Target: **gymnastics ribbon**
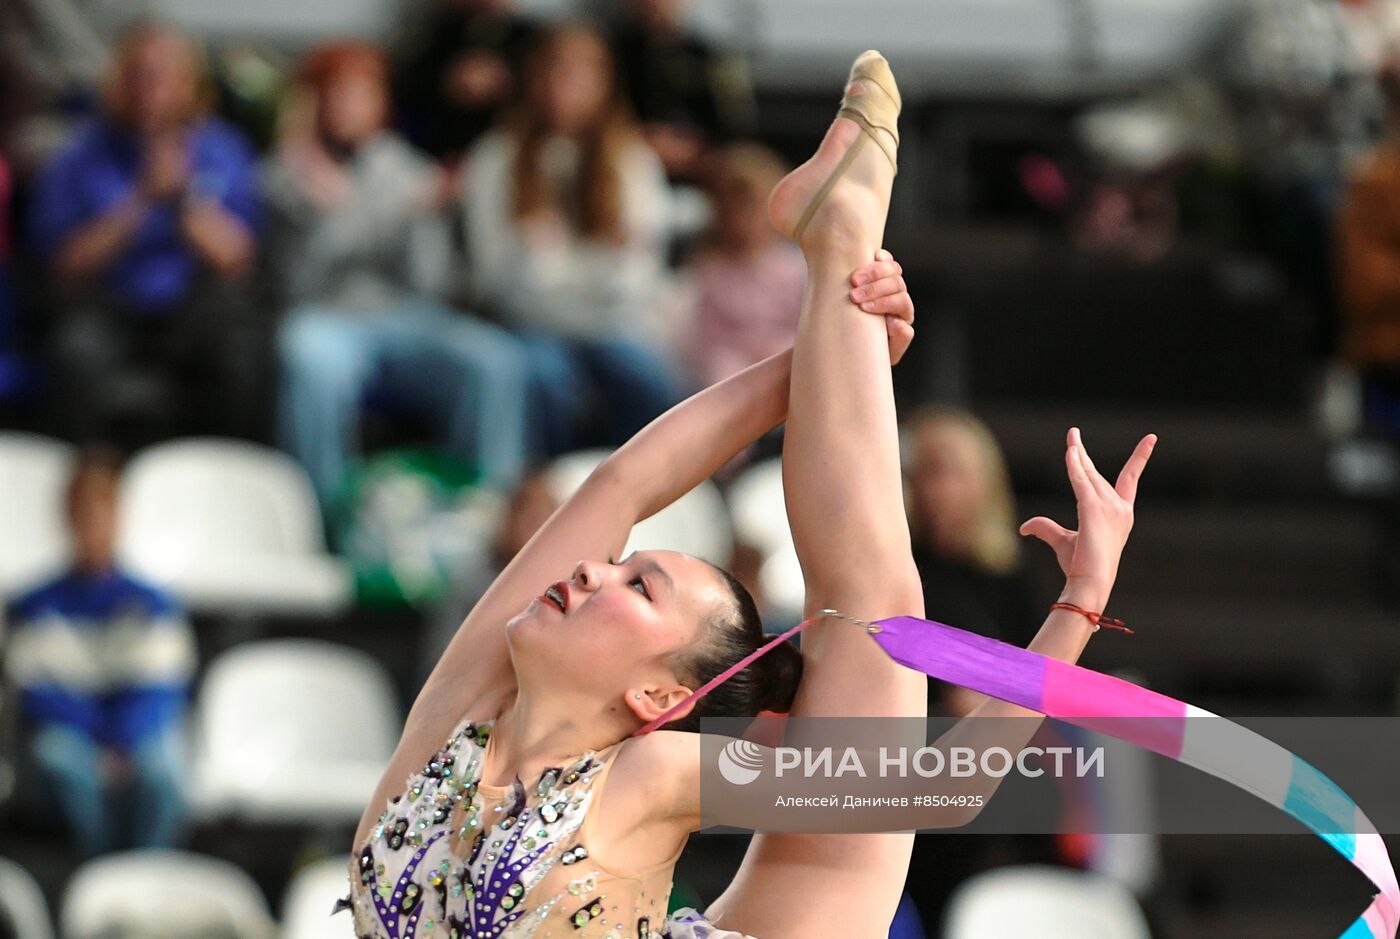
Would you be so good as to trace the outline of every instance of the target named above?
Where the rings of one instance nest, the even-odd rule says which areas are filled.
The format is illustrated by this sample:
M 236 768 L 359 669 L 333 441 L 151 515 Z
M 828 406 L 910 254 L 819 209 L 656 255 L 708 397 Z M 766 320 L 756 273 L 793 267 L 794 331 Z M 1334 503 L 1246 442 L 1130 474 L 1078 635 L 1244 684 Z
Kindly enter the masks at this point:
M 934 621 L 900 615 L 864 625 L 870 635 L 890 657 L 901 665 L 1065 722 L 1126 741 L 1230 782 L 1279 808 L 1307 826 L 1360 870 L 1380 891 L 1362 915 L 1342 934 L 1341 939 L 1395 939 L 1400 918 L 1400 888 L 1385 844 L 1366 814 L 1330 779 L 1294 753 L 1248 729 L 1208 711 L 1114 677 Z M 1212 717 L 1208 746 L 1202 734 L 1193 735 L 1189 718 Z
M 1400 888 L 1385 844 L 1366 814 L 1330 779 L 1300 757 L 1255 732 L 1208 711 L 1103 673 L 1047 657 L 1017 646 L 934 621 L 905 616 L 866 622 L 832 610 L 822 610 L 756 649 L 636 732 L 636 736 L 658 729 L 743 668 L 822 617 L 841 618 L 862 627 L 895 662 L 935 678 L 976 691 L 1074 725 L 1137 745 L 1236 785 L 1296 818 L 1362 871 L 1381 892 L 1339 939 L 1395 939 L 1400 918 Z M 1191 732 L 1189 718 L 1211 718 L 1209 739 Z

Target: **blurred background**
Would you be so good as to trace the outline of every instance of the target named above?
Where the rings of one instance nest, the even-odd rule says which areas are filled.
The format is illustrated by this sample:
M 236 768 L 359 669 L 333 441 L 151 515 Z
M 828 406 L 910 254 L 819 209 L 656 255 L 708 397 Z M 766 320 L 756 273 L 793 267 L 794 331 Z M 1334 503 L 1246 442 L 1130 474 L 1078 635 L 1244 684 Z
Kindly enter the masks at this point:
M 1024 645 L 1059 589 L 1050 553 L 1021 546 L 1015 525 L 1036 513 L 1074 524 L 1061 455 L 1066 427 L 1076 423 L 1106 473 L 1146 431 L 1161 435 L 1111 608 L 1136 635 L 1099 634 L 1082 660 L 1226 715 L 1394 715 L 1400 700 L 1400 3 L 1390 0 L 378 0 L 6 0 L 0 12 L 0 591 L 5 602 L 0 750 L 0 937 L 349 937 L 348 916 L 331 918 L 353 832 L 422 679 L 483 587 L 605 452 L 680 398 L 791 344 L 804 278 L 802 256 L 767 229 L 766 191 L 825 131 L 850 59 L 871 46 L 889 56 L 904 89 L 901 166 L 887 238 L 919 307 L 918 336 L 895 377 L 906 426 L 907 503 L 932 617 Z M 920 835 L 899 935 L 1143 936 L 1337 936 L 1369 900 L 1369 884 L 1314 836 L 1085 836 L 1073 819 L 1147 817 L 1149 789 L 1066 792 L 1064 836 Z M 631 547 L 675 547 L 731 566 L 764 603 L 771 632 L 799 615 L 803 590 L 783 511 L 776 435 L 636 533 Z M 698 835 L 678 868 L 673 905 L 704 903 L 729 881 L 744 839 Z M 932 707 L 956 715 L 976 703 L 952 688 L 930 687 Z

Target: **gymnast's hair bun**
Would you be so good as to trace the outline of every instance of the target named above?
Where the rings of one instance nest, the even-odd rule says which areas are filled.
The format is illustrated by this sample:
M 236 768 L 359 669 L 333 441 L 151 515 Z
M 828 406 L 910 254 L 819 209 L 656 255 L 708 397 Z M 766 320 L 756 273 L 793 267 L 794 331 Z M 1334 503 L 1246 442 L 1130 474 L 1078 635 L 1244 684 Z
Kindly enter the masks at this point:
M 780 644 L 767 652 L 754 664 L 761 668 L 760 679 L 756 684 L 757 699 L 755 710 L 785 713 L 791 709 L 803 672 L 803 659 L 796 645 L 789 641 Z

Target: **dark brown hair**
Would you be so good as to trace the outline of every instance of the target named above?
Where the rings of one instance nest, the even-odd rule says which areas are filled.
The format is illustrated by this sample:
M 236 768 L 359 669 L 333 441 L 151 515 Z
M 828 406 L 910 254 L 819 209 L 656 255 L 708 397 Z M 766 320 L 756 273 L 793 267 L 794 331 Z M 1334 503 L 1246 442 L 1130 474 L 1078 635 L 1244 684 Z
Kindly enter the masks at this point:
M 573 24 L 554 28 L 533 48 L 525 67 L 526 92 L 523 107 L 514 119 L 513 133 L 518 143 L 513 184 L 513 214 L 518 219 L 530 217 L 548 206 L 552 194 L 566 201 L 563 207 L 584 236 L 601 241 L 618 241 L 621 235 L 622 201 L 621 156 L 624 148 L 640 138 L 636 124 L 623 97 L 612 52 L 601 35 L 589 26 Z M 537 102 L 538 84 L 563 46 L 579 40 L 593 44 L 605 62 L 607 94 L 599 120 L 581 137 L 581 168 L 571 193 L 551 194 L 542 173 L 541 152 L 551 132 Z
M 665 725 L 666 729 L 698 731 L 703 717 L 753 717 L 764 711 L 787 712 L 791 708 L 802 674 L 802 656 L 792 641 L 777 646 L 713 689 L 684 717 Z M 759 612 L 750 592 L 728 571 L 714 567 L 727 589 L 730 602 L 722 603 L 705 624 L 701 642 L 681 655 L 675 664 L 679 677 L 696 688 L 713 678 L 767 642 Z

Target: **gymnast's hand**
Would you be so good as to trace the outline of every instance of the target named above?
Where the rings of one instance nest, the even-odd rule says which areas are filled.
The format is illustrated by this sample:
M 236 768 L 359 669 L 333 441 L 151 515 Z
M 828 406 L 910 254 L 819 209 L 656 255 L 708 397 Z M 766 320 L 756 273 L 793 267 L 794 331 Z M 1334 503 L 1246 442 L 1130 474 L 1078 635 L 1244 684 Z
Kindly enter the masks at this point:
M 1100 475 L 1086 451 L 1078 427 L 1068 431 L 1065 457 L 1068 474 L 1077 500 L 1079 531 L 1068 530 L 1047 517 L 1034 517 L 1020 527 L 1021 534 L 1037 537 L 1053 549 L 1070 585 L 1081 585 L 1105 597 L 1115 581 L 1120 558 L 1133 523 L 1133 508 L 1139 478 L 1151 455 L 1158 438 L 1150 433 L 1140 441 L 1113 485 Z
M 914 336 L 913 326 L 915 309 L 902 275 L 902 267 L 887 250 L 879 249 L 874 260 L 855 271 L 850 279 L 853 285 L 849 297 L 864 312 L 885 316 L 889 344 L 891 365 L 897 364 L 908 348 Z

